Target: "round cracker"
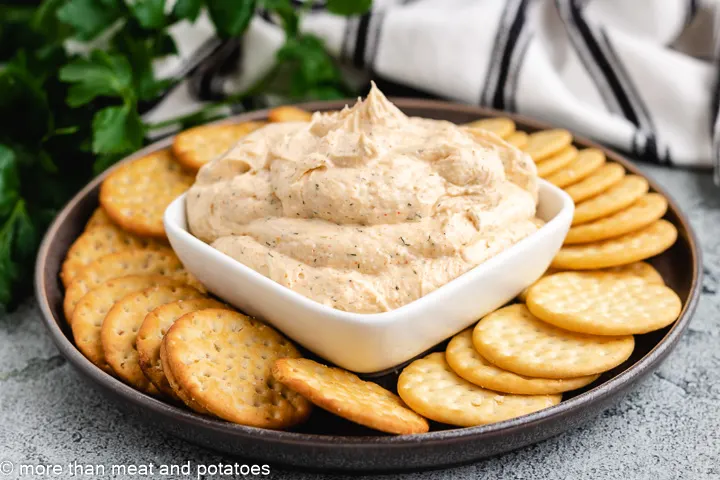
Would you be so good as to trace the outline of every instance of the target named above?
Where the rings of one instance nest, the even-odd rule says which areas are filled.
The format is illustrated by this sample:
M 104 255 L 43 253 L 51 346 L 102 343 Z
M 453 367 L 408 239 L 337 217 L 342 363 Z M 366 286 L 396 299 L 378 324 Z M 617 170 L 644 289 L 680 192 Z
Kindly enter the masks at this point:
M 649 188 L 649 184 L 646 179 L 637 175 L 627 175 L 618 183 L 606 191 L 588 200 L 576 205 L 572 221 L 572 225 L 576 225 L 585 223 L 602 218 L 622 210 L 630 206 L 648 192 Z
M 533 160 L 537 162 L 552 156 L 558 153 L 572 144 L 572 135 L 566 129 L 552 129 L 532 133 L 528 137 L 528 142 L 523 150 L 530 155 Z
M 306 399 L 274 380 L 271 374 L 273 363 L 280 358 L 296 358 L 301 355 L 290 342 L 270 327 L 237 312 L 220 309 L 206 309 L 186 314 L 175 322 L 165 336 L 166 356 L 175 380 L 192 399 L 217 417 L 240 424 L 268 428 L 287 428 L 304 421 L 310 413 L 311 405 Z
M 516 131 L 516 125 L 512 119 L 505 117 L 495 117 L 493 118 L 487 118 L 474 121 L 466 124 L 467 127 L 484 129 L 497 135 L 504 139 L 506 139 Z
M 597 335 L 625 335 L 646 333 L 663 328 L 675 321 L 679 315 L 682 307 L 682 302 L 674 291 L 664 285 L 654 284 L 630 275 L 620 275 L 604 272 L 565 272 L 552 275 L 541 280 L 531 287 L 527 296 L 527 307 L 533 315 L 550 324 L 572 331 Z
M 198 310 L 210 308 L 228 308 L 219 301 L 209 298 L 196 298 L 188 300 L 181 300 L 159 306 L 146 315 L 137 333 L 136 346 L 140 368 L 147 378 L 163 393 L 172 397 L 176 396 L 164 373 L 160 356 L 160 349 L 164 335 L 176 320 L 187 313 Z
M 677 230 L 674 225 L 665 220 L 661 219 L 642 229 L 614 238 L 597 242 L 575 245 L 569 245 L 563 246 L 551 263 L 552 268 L 567 270 L 580 270 L 604 268 L 625 265 L 652 257 L 663 252 L 672 246 L 677 238 Z
M 588 148 L 579 151 L 576 159 L 566 167 L 547 177 L 546 180 L 555 185 L 561 188 L 571 185 L 584 179 L 596 172 L 606 161 L 605 154 L 600 150 L 593 148 Z
M 115 303 L 130 293 L 154 286 L 179 283 L 170 278 L 160 275 L 130 275 L 106 281 L 94 288 L 81 298 L 74 311 L 71 327 L 76 346 L 90 361 L 108 373 L 115 375 L 115 373 L 105 359 L 100 336 L 101 328 L 107 314 Z
M 99 227 L 110 226 L 114 225 L 107 214 L 101 207 L 97 207 L 94 211 L 87 222 L 85 227 L 85 231 L 86 231 L 92 228 Z
M 338 416 L 373 429 L 396 434 L 411 434 L 428 432 L 429 428 L 427 421 L 415 412 L 407 408 L 400 398 L 391 392 L 372 382 L 364 381 L 350 372 L 337 368 L 331 368 L 308 359 L 298 358 L 286 358 L 275 361 L 272 371 L 273 377 L 286 386 L 309 400 L 314 404 Z
M 560 393 L 584 387 L 597 379 L 599 374 L 563 379 L 537 378 L 520 375 L 504 370 L 488 361 L 478 353 L 472 342 L 472 328 L 458 334 L 448 343 L 445 355 L 448 364 L 456 374 L 468 381 L 481 387 L 500 392 L 525 395 L 539 395 Z
M 62 266 L 60 275 L 63 285 L 67 288 L 75 276 L 88 264 L 102 256 L 130 249 L 143 249 L 160 250 L 169 248 L 166 243 L 150 238 L 139 237 L 124 231 L 112 224 L 98 225 L 88 229 L 75 240 L 68 251 Z
M 189 286 L 167 285 L 152 287 L 144 290 L 131 293 L 116 302 L 107 314 L 101 328 L 101 341 L 106 361 L 120 378 L 137 389 L 146 392 L 151 388 L 157 390 L 140 368 L 138 352 L 136 346 L 137 334 L 146 316 L 157 307 L 180 300 L 187 300 L 204 296 L 201 292 Z
M 570 196 L 574 202 L 578 203 L 595 196 L 605 191 L 615 185 L 622 180 L 625 175 L 625 170 L 621 165 L 611 162 L 603 165 L 590 175 L 584 179 L 566 187 L 565 190 Z
M 172 367 L 169 361 L 168 362 L 165 338 L 164 336 L 159 351 L 163 371 L 167 380 L 173 391 L 172 398 L 179 399 L 189 408 L 197 413 L 205 415 L 213 415 L 193 399 L 187 391 L 186 391 L 178 384 L 172 371 Z
M 647 193 L 630 206 L 607 217 L 587 223 L 574 226 L 570 229 L 565 239 L 565 244 L 574 244 L 594 242 L 615 237 L 641 229 L 662 218 L 667 210 L 668 202 L 662 195 L 655 193 Z
M 569 378 L 597 374 L 611 369 L 621 364 L 630 357 L 634 348 L 634 339 L 633 335 L 617 336 L 601 336 L 578 333 L 565 330 L 546 323 L 537 318 L 522 304 L 516 304 L 496 310 L 479 321 L 473 332 L 473 343 L 478 352 L 490 362 L 506 370 L 525 376 L 549 378 Z
M 271 109 L 268 115 L 268 122 L 309 122 L 312 118 L 312 113 L 306 111 L 294 106 L 282 106 Z
M 593 271 L 608 272 L 623 275 L 629 275 L 637 277 L 651 283 L 664 285 L 665 283 L 663 278 L 661 275 L 653 266 L 646 262 L 640 261 L 630 264 Z
M 168 248 L 159 250 L 127 250 L 101 257 L 95 260 L 83 268 L 75 277 L 66 290 L 63 306 L 66 319 L 71 320 L 75 306 L 84 295 L 97 286 L 110 279 L 130 275 L 150 275 L 155 274 L 168 275 L 178 279 L 184 279 L 188 283 L 193 284 L 190 276 L 184 269 L 181 263 L 172 251 Z
M 537 172 L 540 177 L 545 178 L 564 168 L 574 161 L 577 157 L 578 151 L 574 146 L 570 145 L 556 154 L 541 161 L 537 165 Z
M 526 132 L 520 131 L 516 131 L 508 136 L 505 141 L 516 147 L 520 149 L 524 149 L 528 143 L 529 136 Z
M 479 387 L 458 376 L 448 365 L 442 352 L 436 352 L 413 362 L 404 369 L 398 378 L 398 392 L 403 401 L 414 410 L 425 417 L 442 423 L 466 427 L 494 423 L 529 414 L 559 404 L 562 395 L 523 395 L 505 394 Z
M 629 275 L 640 278 L 650 283 L 654 283 L 664 285 L 664 280 L 658 271 L 652 266 L 645 262 L 639 261 L 630 264 L 596 270 L 587 270 L 589 271 L 614 273 L 620 275 Z M 535 283 L 539 280 L 555 273 L 559 273 L 559 270 L 550 267 Z M 525 304 L 527 295 L 530 287 L 529 286 L 518 295 L 518 299 Z
M 194 175 L 187 172 L 172 158 L 169 149 L 164 149 L 120 165 L 110 173 L 102 183 L 99 197 L 100 203 L 114 223 L 135 234 L 143 236 L 164 237 L 163 214 L 169 204 L 188 189 L 194 181 Z
M 190 170 L 197 170 L 231 148 L 239 139 L 263 126 L 264 122 L 243 122 L 235 124 L 215 125 L 205 125 L 192 128 L 184 131 L 175 136 L 172 146 L 172 152 L 178 163 Z

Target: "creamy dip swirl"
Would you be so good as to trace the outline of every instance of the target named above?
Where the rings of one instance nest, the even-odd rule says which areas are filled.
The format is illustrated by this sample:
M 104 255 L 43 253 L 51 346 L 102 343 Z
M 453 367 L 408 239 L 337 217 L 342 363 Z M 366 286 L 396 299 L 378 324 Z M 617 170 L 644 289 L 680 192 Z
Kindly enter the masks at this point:
M 318 302 L 348 312 L 373 313 L 392 310 L 428 294 L 536 231 L 537 173 L 531 158 L 491 133 L 436 120 L 407 117 L 374 86 L 365 100 L 339 112 L 314 115 L 310 123 L 273 123 L 246 136 L 229 151 L 202 168 L 187 196 L 188 227 L 195 236 L 272 280 Z

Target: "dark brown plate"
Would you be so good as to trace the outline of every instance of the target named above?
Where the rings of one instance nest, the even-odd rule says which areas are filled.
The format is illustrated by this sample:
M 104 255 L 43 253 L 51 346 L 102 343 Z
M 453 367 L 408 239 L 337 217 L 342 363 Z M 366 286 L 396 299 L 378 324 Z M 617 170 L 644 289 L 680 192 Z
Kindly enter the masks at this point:
M 634 384 L 652 372 L 675 346 L 689 322 L 699 297 L 701 269 L 699 245 L 689 223 L 670 196 L 650 179 L 651 188 L 669 197 L 670 205 L 666 218 L 677 227 L 680 236 L 673 248 L 651 261 L 679 296 L 685 304 L 679 320 L 668 328 L 637 337 L 635 351 L 630 359 L 583 390 L 569 393 L 560 404 L 534 414 L 495 424 L 470 428 L 452 428 L 435 424 L 430 433 L 410 436 L 385 436 L 347 422 L 317 409 L 307 424 L 295 431 L 273 431 L 237 425 L 199 415 L 140 393 L 97 368 L 76 349 L 62 313 L 63 290 L 58 279 L 62 261 L 69 246 L 82 230 L 97 201 L 99 185 L 107 173 L 90 182 L 60 213 L 48 231 L 39 251 L 36 268 L 36 293 L 48 329 L 59 350 L 89 382 L 128 410 L 143 417 L 146 421 L 188 441 L 237 456 L 259 460 L 276 465 L 281 464 L 313 469 L 369 471 L 435 468 L 468 462 L 528 445 L 559 434 L 588 420 L 619 400 Z M 482 108 L 427 100 L 397 99 L 396 104 L 408 114 L 463 123 L 483 117 L 507 114 Z M 576 137 L 576 146 L 602 148 L 610 160 L 620 163 L 633 173 L 643 174 L 626 159 L 587 140 Z M 551 127 L 522 117 L 510 115 L 521 130 L 532 131 Z M 335 110 L 343 107 L 346 102 L 335 101 L 304 104 L 307 110 Z M 264 119 L 267 114 L 266 110 L 241 115 L 222 121 L 227 123 Z M 129 158 L 134 158 L 169 145 L 173 139 L 166 139 L 142 150 Z M 397 374 L 391 373 L 375 380 L 391 389 L 395 386 Z

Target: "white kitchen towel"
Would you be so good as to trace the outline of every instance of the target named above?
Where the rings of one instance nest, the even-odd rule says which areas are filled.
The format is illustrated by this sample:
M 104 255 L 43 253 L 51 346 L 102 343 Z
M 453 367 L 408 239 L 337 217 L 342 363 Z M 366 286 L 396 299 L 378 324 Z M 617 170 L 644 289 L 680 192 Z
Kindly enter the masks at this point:
M 720 153 L 720 142 L 712 143 L 717 114 L 717 59 L 720 49 L 719 0 L 492 0 L 374 0 L 371 13 L 350 19 L 326 13 L 319 1 L 306 16 L 300 28 L 324 39 L 328 49 L 342 64 L 349 64 L 373 77 L 381 78 L 444 98 L 524 114 L 562 126 L 648 161 L 685 166 L 711 166 Z M 234 46 L 224 47 L 211 38 L 204 16 L 193 25 L 181 24 L 174 30 L 184 64 L 212 44 L 215 58 L 200 61 L 206 68 L 195 69 L 194 89 L 183 83 L 148 115 L 155 121 L 198 108 L 195 102 L 241 91 L 267 72 L 283 39 L 282 32 L 267 15 L 254 19 L 244 39 Z M 237 69 L 217 62 L 237 62 Z

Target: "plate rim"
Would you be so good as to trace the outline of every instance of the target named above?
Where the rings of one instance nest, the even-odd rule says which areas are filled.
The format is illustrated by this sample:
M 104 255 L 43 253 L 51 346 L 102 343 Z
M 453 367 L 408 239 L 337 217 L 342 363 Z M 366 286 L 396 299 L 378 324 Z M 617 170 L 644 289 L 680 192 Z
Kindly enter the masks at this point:
M 61 329 L 60 324 L 65 319 L 55 319 L 44 287 L 48 273 L 45 268 L 50 248 L 70 211 L 98 186 L 107 175 L 123 163 L 171 145 L 175 134 L 151 144 L 128 156 L 96 177 L 78 192 L 60 211 L 46 232 L 38 250 L 35 268 L 35 295 L 42 314 L 43 321 L 60 353 L 84 376 L 121 397 L 126 401 L 175 421 L 180 421 L 190 426 L 213 430 L 248 439 L 263 439 L 287 446 L 300 445 L 307 447 L 332 447 L 336 449 L 383 448 L 404 448 L 420 444 L 427 446 L 467 441 L 472 438 L 502 435 L 559 419 L 584 406 L 602 402 L 623 391 L 637 380 L 656 368 L 676 345 L 689 324 L 699 300 L 702 280 L 702 254 L 697 236 L 688 219 L 673 197 L 653 179 L 644 174 L 629 160 L 620 154 L 571 131 L 574 143 L 602 150 L 608 159 L 619 163 L 631 173 L 640 175 L 648 181 L 652 189 L 666 196 L 671 208 L 685 231 L 692 259 L 692 279 L 687 300 L 678 319 L 659 342 L 634 364 L 616 376 L 583 393 L 549 408 L 531 414 L 497 423 L 472 427 L 460 427 L 420 434 L 391 436 L 385 435 L 357 436 L 320 434 L 266 429 L 241 425 L 199 415 L 141 393 L 97 368 L 83 356 Z M 525 116 L 482 107 L 442 101 L 411 98 L 390 98 L 400 108 L 422 108 L 439 111 L 468 114 L 480 118 L 499 116 L 509 117 L 520 126 L 536 130 L 558 128 Z M 353 103 L 354 99 L 299 103 L 298 107 L 312 111 L 337 109 Z M 222 124 L 265 119 L 270 108 L 230 116 L 207 124 Z

